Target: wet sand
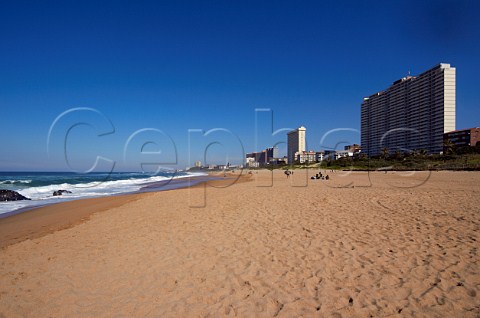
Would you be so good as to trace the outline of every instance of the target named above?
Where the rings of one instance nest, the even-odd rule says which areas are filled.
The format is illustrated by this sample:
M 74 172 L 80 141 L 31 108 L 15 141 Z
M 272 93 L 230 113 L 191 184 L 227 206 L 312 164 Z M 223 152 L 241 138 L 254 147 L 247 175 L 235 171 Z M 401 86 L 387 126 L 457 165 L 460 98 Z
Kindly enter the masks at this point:
M 422 172 L 406 177 L 401 173 L 329 173 L 331 180 L 309 180 L 310 176 L 318 171 L 296 171 L 288 180 L 282 171 L 263 171 L 249 175 L 232 185 L 232 179 L 212 182 L 206 186 L 136 195 L 77 201 L 46 207 L 43 213 L 22 214 L 24 219 L 12 220 L 10 237 L 17 236 L 17 241 L 9 241 L 0 251 L 0 316 L 12 317 L 79 316 L 242 316 L 281 317 L 304 316 L 335 317 L 383 317 L 387 316 L 424 317 L 478 317 L 480 313 L 480 265 L 478 251 L 480 224 L 480 172 Z M 43 227 L 22 235 L 22 222 L 39 223 L 45 213 L 60 226 Z M 75 213 L 81 213 L 80 221 L 66 222 Z

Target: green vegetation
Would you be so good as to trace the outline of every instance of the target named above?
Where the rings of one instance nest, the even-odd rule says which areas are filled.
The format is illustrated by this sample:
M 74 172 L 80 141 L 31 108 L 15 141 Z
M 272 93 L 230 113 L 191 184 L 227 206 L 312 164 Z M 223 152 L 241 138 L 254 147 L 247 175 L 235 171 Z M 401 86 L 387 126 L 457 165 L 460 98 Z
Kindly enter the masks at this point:
M 328 169 L 371 170 L 480 170 L 480 154 L 445 155 L 430 155 L 419 153 L 421 154 L 403 155 L 394 157 L 390 156 L 385 158 L 380 157 L 374 158 L 342 158 L 333 162 L 328 161 L 322 162 L 321 167 Z
M 288 165 L 281 165 L 269 166 L 268 169 L 306 169 L 351 170 L 396 170 L 400 171 L 405 170 L 480 170 L 480 146 L 456 148 L 452 145 L 447 143 L 445 147 L 444 155 L 430 155 L 424 150 L 418 150 L 407 153 L 403 153 L 399 151 L 391 153 L 388 148 L 384 148 L 379 156 L 368 158 L 364 155 L 352 158 L 341 158 L 336 160 L 328 159 L 318 163 L 311 163 Z

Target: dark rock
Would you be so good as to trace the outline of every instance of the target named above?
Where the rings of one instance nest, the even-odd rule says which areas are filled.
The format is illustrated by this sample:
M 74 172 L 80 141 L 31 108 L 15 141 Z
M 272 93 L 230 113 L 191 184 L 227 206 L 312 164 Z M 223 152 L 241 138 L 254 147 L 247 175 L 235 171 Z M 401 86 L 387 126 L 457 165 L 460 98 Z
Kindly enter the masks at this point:
M 58 190 L 53 192 L 53 196 L 59 196 L 65 193 L 72 193 L 71 191 L 65 190 Z
M 30 200 L 29 198 L 25 197 L 17 192 L 16 191 L 8 190 L 0 190 L 0 201 L 13 201 L 26 200 Z

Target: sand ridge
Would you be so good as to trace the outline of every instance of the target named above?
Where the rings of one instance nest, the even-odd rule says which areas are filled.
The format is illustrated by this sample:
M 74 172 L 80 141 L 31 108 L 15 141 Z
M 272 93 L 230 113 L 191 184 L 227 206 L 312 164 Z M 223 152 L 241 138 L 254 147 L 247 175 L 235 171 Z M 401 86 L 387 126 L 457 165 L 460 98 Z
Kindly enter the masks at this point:
M 282 172 L 261 171 L 250 176 L 253 181 L 235 184 L 228 187 L 206 187 L 205 208 L 191 208 L 187 198 L 205 197 L 203 187 L 155 193 L 93 215 L 86 221 L 73 227 L 11 245 L 0 251 L 0 313 L 7 317 L 28 316 L 38 317 L 51 316 L 193 316 L 290 317 L 294 316 L 357 317 L 413 316 L 418 317 L 478 317 L 480 313 L 480 284 L 478 246 L 480 226 L 480 174 L 475 172 L 433 172 L 422 186 L 410 188 L 426 178 L 428 173 L 419 173 L 407 178 L 398 173 L 329 173 L 333 178 L 328 181 L 307 179 L 313 171 L 297 171 L 288 180 Z

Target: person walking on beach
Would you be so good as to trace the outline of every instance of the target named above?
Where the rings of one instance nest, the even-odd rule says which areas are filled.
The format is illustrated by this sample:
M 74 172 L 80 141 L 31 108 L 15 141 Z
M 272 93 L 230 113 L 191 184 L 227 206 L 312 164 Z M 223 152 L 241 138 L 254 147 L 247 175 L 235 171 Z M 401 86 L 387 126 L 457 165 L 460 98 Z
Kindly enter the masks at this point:
M 290 175 L 290 171 L 288 169 L 284 172 L 287 177 L 287 179 L 288 179 Z

